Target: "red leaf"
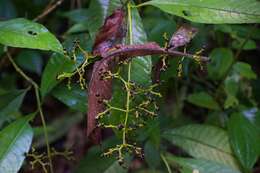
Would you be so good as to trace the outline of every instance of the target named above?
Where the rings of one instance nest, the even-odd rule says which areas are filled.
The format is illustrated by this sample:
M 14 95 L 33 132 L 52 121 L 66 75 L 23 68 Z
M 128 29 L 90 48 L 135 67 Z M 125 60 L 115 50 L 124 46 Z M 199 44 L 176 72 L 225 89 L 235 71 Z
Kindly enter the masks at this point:
M 101 28 L 98 34 L 97 34 L 93 48 L 93 54 L 96 55 L 102 55 L 102 53 L 106 52 L 116 44 L 116 42 L 121 42 L 121 41 L 125 34 L 124 29 L 124 11 L 121 9 L 116 9 L 113 14 L 106 18 L 104 25 Z
M 91 138 L 94 143 L 100 143 L 101 137 L 101 132 L 97 125 L 96 121 L 96 117 L 100 112 L 104 111 L 105 107 L 102 100 L 110 100 L 112 93 L 112 80 L 102 80 L 101 77 L 102 73 L 109 70 L 112 70 L 113 67 L 111 63 L 107 63 L 110 61 L 100 61 L 102 60 L 95 62 L 89 86 L 88 108 L 87 127 L 87 136 Z M 116 9 L 113 14 L 106 18 L 104 25 L 101 28 L 98 34 L 97 34 L 95 42 L 93 48 L 93 54 L 97 56 L 101 56 L 114 46 L 116 43 L 121 41 L 124 36 L 124 11 L 121 9 Z

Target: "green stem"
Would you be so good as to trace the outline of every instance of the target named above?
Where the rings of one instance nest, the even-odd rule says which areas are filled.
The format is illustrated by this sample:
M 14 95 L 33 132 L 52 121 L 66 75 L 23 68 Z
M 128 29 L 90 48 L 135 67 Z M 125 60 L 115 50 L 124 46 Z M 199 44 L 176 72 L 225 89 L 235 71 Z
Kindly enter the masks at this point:
M 161 156 L 161 157 L 167 169 L 168 173 L 172 173 L 171 169 L 166 159 L 162 153 Z
M 130 100 L 131 92 L 130 94 L 129 84 L 131 80 L 131 62 L 129 62 L 128 69 L 127 85 L 126 88 L 127 93 L 126 100 L 126 110 L 124 123 L 123 138 L 123 145 L 127 144 L 126 137 L 127 132 L 128 130 L 127 125 L 129 113 L 130 107 Z M 131 4 L 129 1 L 127 5 L 128 13 L 129 30 L 129 44 L 132 44 L 133 43 L 132 34 L 132 23 L 131 8 Z
M 39 88 L 36 82 L 35 82 L 20 69 L 16 64 L 9 53 L 7 51 L 7 56 L 9 60 L 17 72 L 27 81 L 34 87 L 35 93 L 37 104 L 37 108 L 39 112 L 41 119 L 43 127 L 45 139 L 47 149 L 47 153 L 50 166 L 50 173 L 54 173 L 53 168 L 51 156 L 51 152 L 50 147 L 48 136 L 46 124 L 45 120 L 41 106 L 42 103 L 41 102 L 39 94 Z

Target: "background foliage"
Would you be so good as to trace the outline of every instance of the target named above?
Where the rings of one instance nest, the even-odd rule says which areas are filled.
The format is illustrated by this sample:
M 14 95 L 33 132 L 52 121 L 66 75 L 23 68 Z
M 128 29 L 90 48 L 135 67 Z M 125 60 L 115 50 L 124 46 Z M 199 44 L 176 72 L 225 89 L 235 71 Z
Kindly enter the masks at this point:
M 28 0 L 0 0 L 0 155 L 0 172 L 8 173 L 23 172 L 74 172 L 78 173 L 89 172 L 93 173 L 156 172 L 174 172 L 191 173 L 197 170 L 201 173 L 242 173 L 259 172 L 260 136 L 260 114 L 259 110 L 260 94 L 259 64 L 260 46 L 260 29 L 258 24 L 260 20 L 260 2 L 256 0 L 156 0 L 147 1 L 136 0 L 131 8 L 132 39 L 130 44 L 143 43 L 154 41 L 163 46 L 165 41 L 163 37 L 165 32 L 169 38 L 177 28 L 185 22 L 199 29 L 199 33 L 186 48 L 188 52 L 194 53 L 204 48 L 203 54 L 210 57 L 211 61 L 202 71 L 196 62 L 186 58 L 181 62 L 183 66 L 181 78 L 177 75 L 181 57 L 169 58 L 167 70 L 161 73 L 161 82 L 158 89 L 163 97 L 155 99 L 159 107 L 158 116 L 147 121 L 145 126 L 139 130 L 135 136 L 128 136 L 131 140 L 136 141 L 143 149 L 144 159 L 130 155 L 126 156 L 125 163 L 126 168 L 120 166 L 115 157 L 100 157 L 105 150 L 119 143 L 118 132 L 115 136 L 112 130 L 107 129 L 103 131 L 103 141 L 101 146 L 93 146 L 86 135 L 86 119 L 88 90 L 81 89 L 77 76 L 72 78 L 70 89 L 67 85 L 69 80 L 57 80 L 57 76 L 64 72 L 72 72 L 77 69 L 84 60 L 84 56 L 81 51 L 75 53 L 77 61 L 70 60 L 63 54 L 63 47 L 69 52 L 73 52 L 75 46 L 74 41 L 78 39 L 82 48 L 87 52 L 91 52 L 95 37 L 106 18 L 125 1 L 117 0 L 74 0 L 68 1 Z M 141 86 L 149 86 L 152 82 L 152 67 L 158 61 L 160 57 L 140 57 L 131 61 L 131 80 Z M 113 87 L 113 96 L 111 101 L 114 105 L 121 106 L 124 101 L 123 91 L 120 85 L 116 82 Z M 111 123 L 120 121 L 120 116 L 115 116 L 117 112 L 112 112 L 112 116 L 107 121 Z M 86 68 L 85 79 L 89 82 L 91 71 L 91 66 Z M 129 43 L 129 34 L 124 42 Z M 129 21 L 126 16 L 126 22 L 129 27 Z

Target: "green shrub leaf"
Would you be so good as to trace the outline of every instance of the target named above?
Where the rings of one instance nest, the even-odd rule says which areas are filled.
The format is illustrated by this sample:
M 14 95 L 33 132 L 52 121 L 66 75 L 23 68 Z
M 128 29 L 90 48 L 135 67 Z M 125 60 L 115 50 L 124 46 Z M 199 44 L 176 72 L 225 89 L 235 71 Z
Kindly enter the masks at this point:
M 193 159 L 176 157 L 170 154 L 167 154 L 166 158 L 169 163 L 173 165 L 176 163 L 183 167 L 182 169 L 197 170 L 200 172 L 198 173 L 240 173 L 239 171 L 232 169 L 232 168 L 222 164 L 215 162 L 206 160 L 198 159 Z M 192 171 L 188 172 L 191 173 L 192 173 Z
M 236 161 L 233 155 L 230 145 L 227 133 L 223 130 L 219 128 L 213 126 L 203 125 L 189 125 L 181 127 L 175 129 L 169 130 L 164 133 L 164 137 L 169 141 L 186 151 L 189 154 L 195 158 L 209 160 L 226 165 L 238 170 L 239 169 Z
M 231 145 L 235 154 L 242 165 L 245 169 L 250 170 L 252 169 L 257 159 L 259 154 L 258 151 L 260 147 L 260 139 L 259 135 L 258 130 L 252 123 L 241 114 L 237 113 L 233 113 L 229 121 L 228 125 L 228 129 Z
M 62 46 L 58 40 L 42 25 L 23 18 L 16 18 L 18 19 L 14 19 L 6 21 L 0 22 L 0 43 L 11 47 L 30 48 L 34 49 L 49 50 L 56 52 L 63 53 L 63 49 Z
M 0 133 L 0 172 L 3 173 L 13 173 L 18 172 L 18 171 L 22 165 L 23 161 L 25 158 L 25 154 L 29 151 L 32 141 L 33 133 L 32 129 L 28 123 L 29 119 L 30 120 L 31 116 L 27 116 L 19 119 L 9 125 L 3 129 Z
M 142 5 L 152 5 L 159 8 L 164 11 L 168 13 L 182 17 L 186 19 L 194 22 L 205 23 L 217 24 L 224 23 L 260 23 L 260 2 L 255 0 L 245 0 L 241 1 L 227 0 L 152 0 L 147 2 Z

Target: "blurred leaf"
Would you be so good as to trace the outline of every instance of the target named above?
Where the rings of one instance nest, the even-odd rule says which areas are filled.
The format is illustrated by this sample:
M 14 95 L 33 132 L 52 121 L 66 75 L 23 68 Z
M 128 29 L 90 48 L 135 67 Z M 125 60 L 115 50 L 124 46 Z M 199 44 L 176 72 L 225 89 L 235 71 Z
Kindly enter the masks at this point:
M 14 19 L 0 22 L 0 43 L 8 46 L 15 47 L 28 48 L 46 50 L 51 50 L 56 52 L 63 53 L 63 49 L 62 46 L 58 40 L 42 25 L 23 18 L 16 18 L 18 19 Z
M 78 84 L 76 84 L 71 86 L 71 89 L 68 89 L 68 86 L 64 85 L 65 84 L 60 84 L 52 91 L 52 95 L 60 101 L 65 104 L 72 109 L 77 110 L 81 112 L 86 113 L 87 105 L 87 96 L 86 91 L 85 89 L 81 89 Z
M 55 87 L 60 81 L 57 80 L 57 76 L 62 73 L 65 72 L 72 72 L 74 69 L 76 63 L 68 58 L 60 54 L 56 54 L 56 53 L 52 55 L 47 64 L 44 70 L 41 80 L 41 91 L 42 97 L 43 97 Z
M 149 141 L 147 141 L 144 147 L 144 152 L 145 160 L 149 166 L 149 167 L 154 169 L 158 167 L 160 164 L 160 154 L 157 148 L 155 148 L 154 144 Z
M 244 77 L 248 79 L 256 79 L 257 77 L 256 73 L 252 70 L 250 65 L 246 63 L 242 62 L 236 62 L 233 67 L 235 71 L 239 73 L 242 77 Z
M 164 138 L 181 148 L 189 154 L 195 158 L 199 159 L 203 159 L 217 162 L 231 167 L 239 171 L 239 168 L 231 150 L 229 140 L 226 131 L 216 127 L 207 125 L 187 125 L 181 127 L 166 131 L 164 134 Z
M 107 170 L 103 172 L 106 173 L 127 173 L 128 172 L 127 169 L 126 169 L 119 165 L 120 164 L 116 161 L 107 169 L 105 169 Z
M 221 79 L 225 76 L 233 62 L 233 54 L 231 50 L 230 49 L 222 48 L 217 48 L 213 50 L 210 55 L 211 61 L 208 66 L 208 72 L 209 78 L 216 80 L 220 80 Z
M 81 8 L 83 9 L 79 9 L 71 10 L 61 15 L 68 18 L 73 22 L 76 23 L 87 21 L 89 16 L 88 11 L 87 9 Z
M 13 118 L 14 118 L 14 115 L 17 114 L 18 111 L 23 101 L 25 95 L 27 91 L 28 90 L 13 90 L 0 95 L 0 127 L 1 127 L 3 122 L 6 120 Z
M 23 50 L 15 59 L 16 63 L 21 67 L 24 69 L 30 71 L 28 72 L 33 72 L 39 75 L 41 74 L 42 70 L 43 63 L 41 55 L 36 51 L 27 50 Z
M 196 170 L 198 170 L 199 173 L 240 173 L 240 171 L 232 169 L 231 167 L 215 162 L 206 160 L 198 159 L 193 159 L 176 157 L 170 154 L 167 154 L 166 158 L 170 164 L 175 165 L 175 163 L 179 164 L 182 168 L 183 169 Z M 188 173 L 192 173 L 192 171 L 188 171 Z
M 257 48 L 256 42 L 253 40 L 249 39 L 249 41 L 248 39 L 242 49 L 243 50 L 253 50 Z M 232 47 L 236 49 L 241 49 L 241 45 L 243 45 L 243 44 L 245 40 L 245 39 L 240 38 L 235 40 L 232 42 Z
M 101 157 L 101 156 L 103 152 L 101 151 L 105 149 L 103 148 L 108 148 L 109 145 L 110 147 L 112 143 L 113 145 L 115 141 L 113 140 L 110 140 L 102 142 L 102 148 L 99 147 L 101 146 L 95 146 L 89 149 L 86 155 L 85 156 L 80 162 L 77 169 L 76 169 L 75 173 L 83 173 L 87 172 L 94 173 L 105 173 L 107 169 L 108 170 L 111 169 L 111 171 L 115 168 L 111 168 L 112 165 L 117 164 L 115 159 L 112 157 Z M 120 171 L 119 173 L 121 173 Z
M 131 72 L 131 79 L 139 84 L 146 85 L 146 86 L 150 84 L 151 84 L 151 78 L 152 62 L 150 56 L 145 56 L 147 57 L 140 57 L 132 59 Z M 132 12 L 132 44 L 141 44 L 147 42 L 147 38 L 142 22 L 142 20 L 137 9 L 136 8 L 132 8 L 131 14 Z
M 235 74 L 232 75 L 227 77 L 224 82 L 224 87 L 225 85 L 224 89 L 227 96 L 227 97 L 224 104 L 225 109 L 235 106 L 239 104 L 239 100 L 236 97 L 237 93 L 239 89 L 239 83 L 238 85 L 239 80 L 239 76 L 238 76 Z
M 70 129 L 78 123 L 82 122 L 84 118 L 84 115 L 80 113 L 77 113 L 69 112 L 64 115 L 64 114 L 60 117 L 47 124 L 47 130 L 48 134 L 49 142 L 52 143 L 56 141 L 62 137 L 67 135 Z M 42 126 L 40 127 L 36 127 L 32 130 L 34 130 L 35 137 L 33 145 L 36 147 L 43 147 L 47 144 L 46 143 L 44 135 L 44 130 Z
M 152 5 L 159 8 L 164 11 L 168 13 L 182 17 L 186 19 L 194 22 L 214 24 L 227 23 L 260 23 L 260 2 L 253 0 L 234 1 L 232 0 L 209 0 L 205 1 L 199 0 L 185 0 L 187 1 L 179 0 L 152 0 L 147 2 L 142 5 Z
M 197 92 L 199 93 L 194 93 L 188 96 L 188 98 L 187 98 L 189 102 L 197 106 L 199 106 L 205 108 L 216 110 L 219 110 L 220 108 L 218 104 L 214 99 L 214 98 L 205 92 Z
M 28 123 L 31 118 L 31 116 L 27 116 L 19 119 L 9 125 L 3 129 L 0 133 L 0 172 L 3 173 L 13 173 L 18 172 L 18 171 L 22 165 L 23 161 L 25 158 L 25 154 L 29 151 L 33 136 L 33 133 L 32 129 Z
M 229 121 L 228 126 L 228 130 L 231 144 L 234 152 L 240 162 L 244 168 L 248 171 L 250 171 L 253 167 L 259 155 L 258 150 L 259 152 L 260 144 L 260 137 L 257 128 L 248 120 L 241 114 L 237 113 L 233 113 Z

